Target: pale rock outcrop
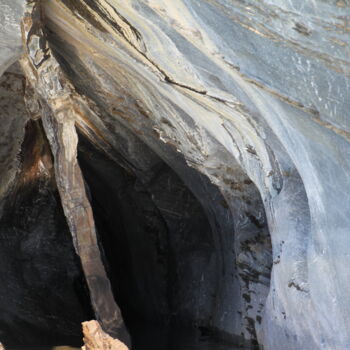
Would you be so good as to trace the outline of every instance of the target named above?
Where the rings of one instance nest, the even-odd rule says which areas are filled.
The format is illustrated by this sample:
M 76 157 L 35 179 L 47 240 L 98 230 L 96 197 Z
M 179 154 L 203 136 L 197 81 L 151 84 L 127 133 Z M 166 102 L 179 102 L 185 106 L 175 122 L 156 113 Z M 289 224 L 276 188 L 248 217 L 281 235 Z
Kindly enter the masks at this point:
M 84 345 L 81 350 L 128 350 L 128 347 L 118 339 L 114 339 L 103 331 L 101 327 L 97 321 L 90 321 L 82 323 L 84 338 Z

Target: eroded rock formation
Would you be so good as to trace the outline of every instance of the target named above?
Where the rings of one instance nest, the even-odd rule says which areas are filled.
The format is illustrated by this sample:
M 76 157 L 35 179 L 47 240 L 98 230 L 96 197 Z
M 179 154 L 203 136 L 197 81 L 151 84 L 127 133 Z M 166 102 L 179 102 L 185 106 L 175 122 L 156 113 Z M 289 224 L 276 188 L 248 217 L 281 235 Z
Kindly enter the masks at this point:
M 90 318 L 92 310 L 106 332 L 128 343 L 124 320 L 132 335 L 135 323 L 167 323 L 198 327 L 223 338 L 269 350 L 344 350 L 350 347 L 349 253 L 349 164 L 349 34 L 350 8 L 347 0 L 266 0 L 258 2 L 251 0 L 73 0 L 5 1 L 1 4 L 0 49 L 1 55 L 0 110 L 1 128 L 0 173 L 2 264 L 0 275 L 9 282 L 1 293 L 0 340 L 15 345 L 17 330 L 26 329 L 20 344 L 31 344 L 31 333 L 44 334 L 48 343 L 56 341 L 50 332 L 50 321 L 61 321 L 60 338 L 79 337 L 79 322 Z M 39 290 L 46 290 L 47 308 L 32 296 Z M 66 282 L 60 294 L 52 287 L 62 279 Z M 76 308 L 74 315 L 66 311 L 72 307 Z

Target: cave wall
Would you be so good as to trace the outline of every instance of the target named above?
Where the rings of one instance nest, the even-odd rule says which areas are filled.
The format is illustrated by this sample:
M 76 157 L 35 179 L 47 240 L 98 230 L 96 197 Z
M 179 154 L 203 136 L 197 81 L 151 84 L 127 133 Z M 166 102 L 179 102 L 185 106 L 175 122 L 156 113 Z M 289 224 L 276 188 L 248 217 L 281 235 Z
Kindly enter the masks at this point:
M 343 0 L 282 1 L 194 0 L 161 1 L 157 0 L 61 1 L 48 0 L 43 2 L 44 22 L 49 43 L 59 63 L 80 98 L 76 103 L 76 126 L 89 140 L 110 155 L 116 150 L 123 156 L 119 161 L 124 166 L 137 156 L 130 151 L 140 139 L 177 174 L 201 204 L 222 252 L 220 266 L 231 266 L 236 283 L 225 284 L 217 288 L 220 305 L 212 324 L 222 331 L 258 341 L 265 349 L 347 349 L 350 343 L 349 284 L 348 254 L 349 200 L 346 189 L 349 185 L 349 100 L 349 3 Z M 5 18 L 13 27 L 1 27 L 2 36 L 14 39 L 1 42 L 1 50 L 12 53 L 1 61 L 2 70 L 19 57 L 20 38 L 18 28 L 23 9 L 13 7 L 17 2 L 6 1 L 6 10 L 14 15 Z M 214 195 L 198 173 L 205 175 L 225 199 Z M 271 263 L 269 236 L 272 243 L 272 275 L 269 283 L 269 267 Z
M 12 64 L 0 78 L 0 117 L 1 123 L 0 184 L 0 240 L 1 260 L 0 273 L 1 279 L 0 308 L 0 337 L 3 345 L 12 347 L 52 346 L 61 341 L 77 345 L 81 344 L 81 322 L 92 315 L 89 298 L 79 262 L 74 252 L 70 235 L 63 213 L 52 169 L 52 159 L 45 135 L 39 121 L 31 121 L 25 105 L 26 81 L 18 64 Z
M 79 261 L 74 251 L 71 238 L 61 205 L 53 173 L 53 168 L 50 150 L 40 122 L 31 120 L 27 125 L 17 164 L 19 168 L 9 194 L 3 202 L 3 209 L 0 221 L 1 261 L 0 273 L 1 277 L 0 310 L 0 336 L 4 345 L 10 348 L 17 348 L 54 346 L 62 342 L 78 346 L 81 344 L 82 333 L 80 323 L 88 318 L 92 317 L 90 302 L 84 278 Z

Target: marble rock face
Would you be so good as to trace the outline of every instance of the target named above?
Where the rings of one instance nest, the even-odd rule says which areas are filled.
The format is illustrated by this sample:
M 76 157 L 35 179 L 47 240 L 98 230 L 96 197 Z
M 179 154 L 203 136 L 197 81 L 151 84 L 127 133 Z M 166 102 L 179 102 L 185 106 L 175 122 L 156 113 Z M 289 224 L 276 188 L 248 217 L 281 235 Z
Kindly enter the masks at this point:
M 106 332 L 126 339 L 124 321 L 131 334 L 134 321 L 171 322 L 208 329 L 220 337 L 267 350 L 345 350 L 350 348 L 350 197 L 348 193 L 350 186 L 350 3 L 346 0 L 56 0 L 32 1 L 2 0 L 0 4 L 0 201 L 1 275 L 3 284 L 11 282 L 0 298 L 0 341 L 16 344 L 15 327 L 29 328 L 52 339 L 45 320 L 60 320 L 62 337 L 80 336 L 69 324 L 77 325 L 93 312 Z M 40 305 L 34 294 L 45 286 L 49 305 Z M 55 282 L 65 277 L 61 292 L 50 293 L 50 280 Z M 76 313 L 63 312 L 65 301 L 76 308 Z M 22 340 L 22 344 L 31 342 L 29 333 Z M 118 320 L 116 330 L 111 323 L 113 317 Z M 88 289 L 92 306 L 86 301 Z M 81 262 L 72 255 L 74 248 Z

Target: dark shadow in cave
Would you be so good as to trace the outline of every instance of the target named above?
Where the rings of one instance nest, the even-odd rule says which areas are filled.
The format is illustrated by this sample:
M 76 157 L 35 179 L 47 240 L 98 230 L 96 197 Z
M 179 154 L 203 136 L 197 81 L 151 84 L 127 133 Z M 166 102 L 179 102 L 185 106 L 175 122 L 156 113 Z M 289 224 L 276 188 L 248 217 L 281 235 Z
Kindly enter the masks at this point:
M 244 270 L 248 277 L 236 270 L 233 232 L 227 234 L 233 236 L 223 241 L 231 242 L 233 246 L 224 248 L 228 251 L 223 259 L 217 238 L 200 203 L 173 170 L 161 159 L 145 174 L 138 177 L 131 171 L 126 170 L 103 152 L 97 149 L 80 134 L 79 141 L 79 162 L 83 172 L 93 209 L 102 251 L 115 296 L 133 340 L 134 349 L 173 349 L 186 346 L 190 349 L 233 349 L 233 345 L 226 347 L 217 343 L 211 344 L 207 342 L 213 335 L 221 338 L 215 327 L 213 319 L 216 313 L 226 311 L 223 306 L 218 307 L 218 289 L 224 292 L 231 289 L 224 284 L 237 283 L 240 274 L 245 286 L 249 285 L 249 275 L 254 274 L 254 282 L 259 284 L 259 272 L 255 273 L 254 267 L 243 264 Z M 261 230 L 261 222 L 249 236 L 249 240 L 254 242 L 254 238 Z M 248 322 L 248 333 L 255 332 L 253 322 Z M 198 343 L 204 337 L 206 343 L 201 347 Z M 242 238 L 242 246 L 248 243 Z M 232 306 L 228 304 L 226 310 L 231 310 Z M 234 337 L 229 341 L 239 341 Z M 251 180 L 247 186 L 253 186 Z M 224 270 L 221 264 L 226 264 Z
M 210 226 L 201 206 L 193 195 L 174 172 L 162 160 L 153 168 L 146 184 L 98 151 L 80 137 L 79 154 L 79 162 L 89 189 L 96 224 L 110 278 L 117 301 L 121 308 L 127 325 L 132 328 L 138 324 L 163 324 L 174 323 L 189 326 L 199 325 L 202 315 L 203 321 L 210 313 L 214 295 L 204 298 L 201 288 L 208 291 L 207 284 L 212 288 L 212 280 L 215 276 L 215 247 Z
M 20 170 L 10 194 L 6 197 L 0 221 L 0 276 L 1 280 L 0 297 L 0 339 L 8 350 L 22 348 L 49 348 L 56 345 L 69 344 L 80 347 L 82 342 L 81 321 L 93 318 L 87 289 L 79 260 L 73 248 L 72 240 L 61 205 L 54 177 L 51 152 L 40 121 L 29 121 L 26 127 L 25 138 L 21 148 L 20 161 Z

